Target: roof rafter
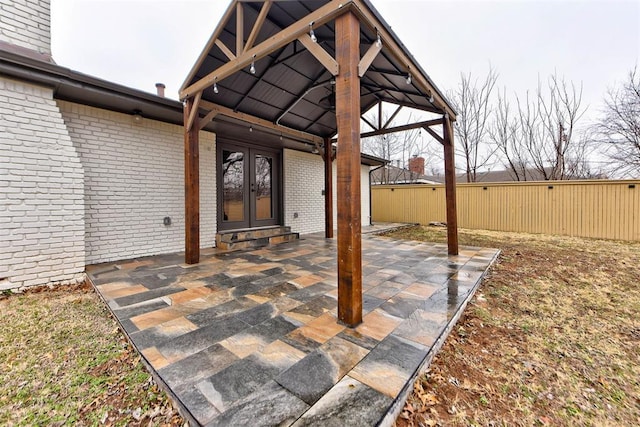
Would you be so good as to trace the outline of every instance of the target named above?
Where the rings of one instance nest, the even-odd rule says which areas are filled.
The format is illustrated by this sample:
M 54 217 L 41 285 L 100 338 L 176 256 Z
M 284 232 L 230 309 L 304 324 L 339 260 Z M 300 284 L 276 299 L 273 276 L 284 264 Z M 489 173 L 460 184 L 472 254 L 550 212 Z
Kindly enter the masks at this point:
M 420 68 L 414 60 L 406 55 L 401 47 L 396 43 L 394 39 L 384 26 L 380 28 L 373 28 L 379 32 L 383 43 L 390 48 L 389 51 L 400 63 L 404 64 L 408 67 L 407 71 L 414 70 L 420 71 Z M 450 116 L 455 118 L 456 114 L 432 83 L 427 80 L 422 72 L 417 72 L 413 71 L 412 77 L 416 82 L 426 93 L 430 93 L 434 98 L 434 103 Z M 361 0 L 353 0 L 355 7 L 355 13 L 362 17 L 369 26 L 378 21 L 376 17 Z
M 278 33 L 252 48 L 247 50 L 238 56 L 233 60 L 227 63 L 180 91 L 180 98 L 183 99 L 190 97 L 210 86 L 216 81 L 220 81 L 242 68 L 248 66 L 252 61 L 260 59 L 277 49 L 283 47 L 307 32 L 309 23 L 313 21 L 318 25 L 322 25 L 350 9 L 351 6 L 355 0 L 333 0 L 309 14 L 304 18 L 292 24 Z
M 245 53 L 249 49 L 253 47 L 258 34 L 262 27 L 272 4 L 272 1 L 268 0 L 264 2 L 262 7 L 250 34 L 245 44 L 244 49 Z

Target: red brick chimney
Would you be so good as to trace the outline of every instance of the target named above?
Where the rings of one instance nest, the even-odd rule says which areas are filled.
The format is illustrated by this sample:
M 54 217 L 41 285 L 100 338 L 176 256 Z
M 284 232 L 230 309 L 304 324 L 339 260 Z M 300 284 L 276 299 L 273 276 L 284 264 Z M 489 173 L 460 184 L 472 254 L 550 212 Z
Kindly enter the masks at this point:
M 165 84 L 161 83 L 156 83 L 157 95 L 160 97 L 165 97 Z
M 409 170 L 420 175 L 424 175 L 425 159 L 422 157 L 420 157 L 415 156 L 410 159 L 409 160 Z

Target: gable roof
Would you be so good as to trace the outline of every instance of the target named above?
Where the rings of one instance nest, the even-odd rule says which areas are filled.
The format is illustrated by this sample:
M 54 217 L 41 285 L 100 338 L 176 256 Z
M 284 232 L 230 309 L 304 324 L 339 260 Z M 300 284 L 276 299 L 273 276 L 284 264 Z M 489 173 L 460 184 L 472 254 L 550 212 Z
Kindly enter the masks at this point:
M 361 77 L 361 114 L 382 101 L 455 117 L 454 109 L 368 0 L 347 0 L 261 1 L 233 0 L 180 90 L 181 99 L 191 97 L 202 91 L 200 106 L 208 111 L 206 104 L 220 106 L 230 115 L 244 114 L 308 134 L 324 138 L 336 136 L 337 130 L 336 116 L 330 104 L 334 76 L 337 72 L 335 60 L 335 17 L 352 10 L 360 20 L 360 53 L 363 58 L 370 54 L 374 59 Z M 317 40 L 315 44 L 310 37 L 311 28 Z

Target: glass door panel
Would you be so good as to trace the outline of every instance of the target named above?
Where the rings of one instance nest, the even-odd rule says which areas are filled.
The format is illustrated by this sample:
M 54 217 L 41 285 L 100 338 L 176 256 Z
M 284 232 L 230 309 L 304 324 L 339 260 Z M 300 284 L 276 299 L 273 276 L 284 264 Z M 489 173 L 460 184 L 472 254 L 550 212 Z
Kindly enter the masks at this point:
M 271 219 L 274 217 L 273 212 L 273 178 L 273 158 L 259 154 L 255 156 L 255 183 L 254 187 L 255 193 L 255 202 L 256 206 L 255 213 L 255 219 L 259 221 Z

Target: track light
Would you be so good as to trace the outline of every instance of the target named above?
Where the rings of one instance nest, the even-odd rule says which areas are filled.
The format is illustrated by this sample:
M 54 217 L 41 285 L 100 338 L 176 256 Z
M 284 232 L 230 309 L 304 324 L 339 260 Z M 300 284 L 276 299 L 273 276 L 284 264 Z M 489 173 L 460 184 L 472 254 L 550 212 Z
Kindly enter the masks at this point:
M 409 85 L 412 83 L 412 77 L 411 72 L 408 72 L 406 80 L 406 84 Z
M 317 43 L 317 38 L 313 29 L 313 23 L 312 21 L 309 25 L 310 31 L 309 30 L 309 35 L 311 39 L 314 43 Z
M 218 95 L 219 91 L 217 84 L 217 77 L 215 82 L 214 80 L 213 90 L 216 95 L 217 93 Z
M 251 62 L 250 71 L 251 74 L 255 74 L 256 73 L 255 62 L 255 55 L 253 55 L 252 64 Z

